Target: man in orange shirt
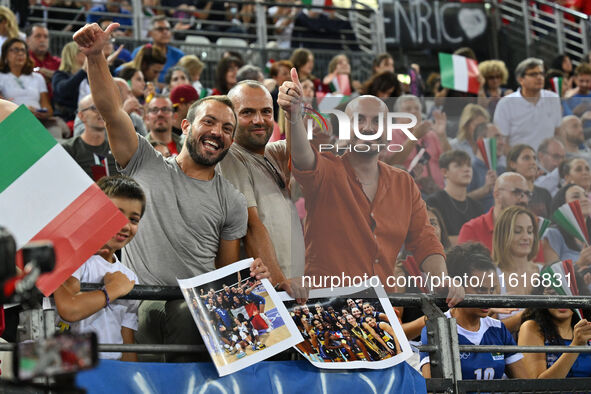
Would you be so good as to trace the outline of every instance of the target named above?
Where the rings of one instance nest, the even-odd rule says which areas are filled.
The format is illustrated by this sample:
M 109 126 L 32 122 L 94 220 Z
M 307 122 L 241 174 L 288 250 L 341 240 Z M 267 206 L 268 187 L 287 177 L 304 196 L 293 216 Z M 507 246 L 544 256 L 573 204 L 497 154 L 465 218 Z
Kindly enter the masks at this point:
M 291 80 L 284 83 L 279 90 L 278 103 L 285 111 L 289 121 L 286 133 L 288 146 L 291 150 L 294 177 L 302 184 L 308 213 L 305 226 L 306 256 L 306 274 L 318 280 L 309 282 L 316 286 L 326 278 L 347 277 L 379 276 L 383 285 L 390 290 L 396 287 L 392 280 L 397 257 L 403 245 L 410 250 L 423 271 L 438 276 L 447 275 L 443 249 L 428 220 L 426 207 L 418 188 L 408 173 L 391 167 L 378 160 L 380 146 L 386 146 L 385 133 L 364 152 L 359 152 L 355 149 L 340 157 L 330 153 L 320 153 L 311 147 L 302 116 L 302 89 L 296 70 L 292 69 Z M 381 118 L 385 126 L 388 108 L 382 101 L 372 96 L 362 96 L 350 102 L 345 111 L 352 123 L 356 117 L 359 131 L 366 135 L 375 135 Z M 448 302 L 451 307 L 464 298 L 464 287 L 449 287 L 448 292 Z M 366 142 L 354 136 L 351 141 L 351 147 L 357 147 Z M 328 286 L 325 281 L 320 287 L 328 287 L 332 285 L 329 278 Z

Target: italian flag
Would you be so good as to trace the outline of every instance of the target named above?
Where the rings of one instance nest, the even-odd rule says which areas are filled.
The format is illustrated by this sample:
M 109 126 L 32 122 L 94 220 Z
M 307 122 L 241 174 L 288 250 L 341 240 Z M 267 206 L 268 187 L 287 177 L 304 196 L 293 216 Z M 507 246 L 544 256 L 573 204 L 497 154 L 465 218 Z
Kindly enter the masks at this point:
M 566 203 L 559 208 L 553 213 L 552 218 L 563 230 L 581 241 L 587 246 L 591 243 L 589 237 L 585 219 L 582 213 L 579 201 L 576 200 L 569 203 Z
M 497 167 L 497 149 L 496 138 L 480 138 L 477 143 L 479 150 L 483 157 L 485 163 L 489 169 L 496 171 Z
M 55 140 L 23 104 L 0 124 L 0 146 L 4 147 L 0 158 L 0 224 L 13 234 L 18 250 L 31 240 L 48 240 L 53 242 L 56 256 L 56 266 L 53 272 L 41 276 L 36 285 L 46 297 L 54 292 L 68 277 L 127 223 L 127 219 L 69 155 Z
M 351 95 L 351 89 L 349 75 L 345 74 L 339 74 L 335 76 L 329 84 L 329 88 L 332 93 L 339 94 L 339 93 L 347 96 Z
M 554 77 L 550 79 L 551 87 L 552 85 L 552 90 L 560 96 L 562 96 L 563 78 L 561 77 Z
M 559 295 L 574 296 L 579 295 L 579 291 L 577 286 L 574 267 L 571 260 L 564 260 L 548 265 L 541 270 L 542 279 L 549 279 L 551 285 Z M 582 320 L 583 318 L 583 314 L 581 309 L 576 309 L 575 311 Z
M 441 81 L 441 85 L 445 88 L 453 89 L 457 91 L 466 92 L 477 94 L 480 86 L 478 78 L 479 74 L 477 61 L 462 56 L 443 53 L 439 53 L 439 57 Z

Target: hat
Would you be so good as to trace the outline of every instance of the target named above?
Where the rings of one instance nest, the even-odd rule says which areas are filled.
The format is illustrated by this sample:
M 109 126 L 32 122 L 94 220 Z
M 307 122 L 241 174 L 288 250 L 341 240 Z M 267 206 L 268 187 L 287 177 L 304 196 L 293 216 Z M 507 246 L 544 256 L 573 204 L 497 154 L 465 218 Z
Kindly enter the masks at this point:
M 199 99 L 199 95 L 195 88 L 190 85 L 185 84 L 176 87 L 171 91 L 170 95 L 170 99 L 174 105 L 172 106 L 177 106 L 182 103 L 191 103 Z

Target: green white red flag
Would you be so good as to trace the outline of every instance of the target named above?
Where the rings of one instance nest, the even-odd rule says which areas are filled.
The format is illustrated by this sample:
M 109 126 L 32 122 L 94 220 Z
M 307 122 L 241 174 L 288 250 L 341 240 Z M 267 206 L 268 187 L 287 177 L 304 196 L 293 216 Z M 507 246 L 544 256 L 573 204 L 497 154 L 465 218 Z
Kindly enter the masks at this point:
M 440 72 L 441 80 L 441 86 L 458 91 L 478 94 L 480 83 L 478 78 L 479 74 L 478 67 L 478 62 L 472 59 L 461 56 L 444 53 L 439 53 Z
M 0 158 L 0 224 L 14 235 L 18 250 L 31 240 L 48 240 L 53 242 L 56 256 L 56 266 L 52 273 L 41 275 L 36 284 L 44 295 L 49 296 L 81 265 L 127 223 L 126 218 L 71 157 L 56 141 L 23 104 L 0 124 L 0 146 L 4 147 Z
M 489 169 L 496 171 L 497 169 L 497 143 L 496 138 L 482 138 L 477 141 L 477 143 L 479 150 L 483 157 L 485 163 Z
M 581 241 L 586 245 L 590 244 L 588 231 L 585 219 L 582 213 L 579 201 L 572 201 L 574 202 L 567 203 L 563 205 L 552 214 L 552 219 L 565 231 Z
M 541 270 L 541 275 L 542 279 L 548 278 L 551 282 L 551 286 L 559 295 L 574 296 L 579 295 L 579 292 L 575 277 L 575 272 L 573 264 L 571 260 L 564 260 L 548 265 Z M 582 309 L 576 309 L 575 311 L 582 320 L 583 318 Z

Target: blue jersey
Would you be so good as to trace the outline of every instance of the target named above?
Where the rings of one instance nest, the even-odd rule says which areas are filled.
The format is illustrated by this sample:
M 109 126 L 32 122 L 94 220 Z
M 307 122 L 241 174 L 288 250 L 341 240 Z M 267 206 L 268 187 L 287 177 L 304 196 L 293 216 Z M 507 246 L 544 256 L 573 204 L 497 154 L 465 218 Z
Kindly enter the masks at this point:
M 249 303 L 254 303 L 258 305 L 267 303 L 266 302 L 264 298 L 264 297 L 254 294 L 252 291 L 249 293 L 244 295 L 244 299 Z
M 483 380 L 502 379 L 504 374 L 506 365 L 512 364 L 524 357 L 521 353 L 482 353 L 460 352 L 460 360 L 463 380 Z M 459 345 L 510 345 L 515 346 L 516 344 L 510 332 L 501 321 L 488 317 L 480 318 L 480 328 L 477 332 L 469 331 L 458 325 L 457 328 Z M 421 366 L 429 362 L 429 353 L 421 352 Z M 421 338 L 422 344 L 428 343 L 426 331 L 426 327 L 422 329 Z M 444 314 L 449 318 L 451 313 L 449 311 Z
M 230 329 L 232 326 L 232 317 L 229 312 L 225 309 L 219 307 L 215 309 L 215 312 L 219 317 L 223 325 Z
M 568 373 L 566 377 L 591 377 L 591 353 L 580 353 Z M 563 353 L 546 353 L 547 368 L 550 368 L 558 359 Z M 572 341 L 562 339 L 562 345 L 569 346 Z M 549 343 L 545 341 L 545 345 L 549 345 Z

